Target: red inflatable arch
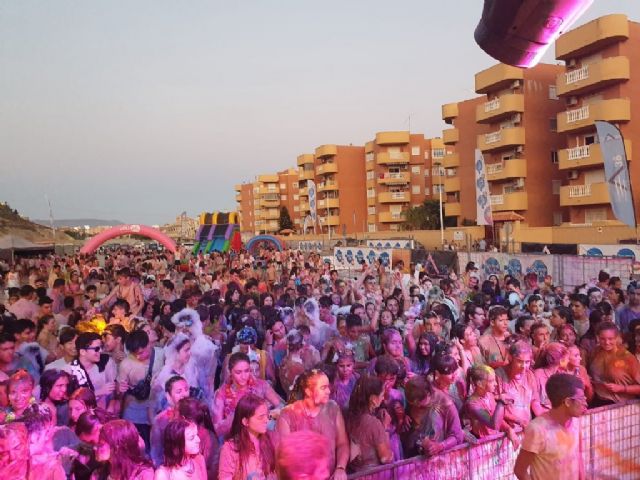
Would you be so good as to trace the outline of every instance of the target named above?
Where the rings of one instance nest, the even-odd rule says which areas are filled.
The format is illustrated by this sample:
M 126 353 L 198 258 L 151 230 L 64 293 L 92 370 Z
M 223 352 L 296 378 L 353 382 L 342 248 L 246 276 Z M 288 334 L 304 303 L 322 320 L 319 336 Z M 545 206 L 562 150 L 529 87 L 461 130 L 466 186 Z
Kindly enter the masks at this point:
M 133 234 L 147 237 L 157 241 L 162 244 L 165 248 L 171 252 L 176 252 L 176 244 L 172 239 L 157 229 L 146 225 L 119 225 L 106 230 L 96 235 L 87 241 L 80 250 L 80 254 L 91 254 L 102 244 L 111 239 L 121 236 Z

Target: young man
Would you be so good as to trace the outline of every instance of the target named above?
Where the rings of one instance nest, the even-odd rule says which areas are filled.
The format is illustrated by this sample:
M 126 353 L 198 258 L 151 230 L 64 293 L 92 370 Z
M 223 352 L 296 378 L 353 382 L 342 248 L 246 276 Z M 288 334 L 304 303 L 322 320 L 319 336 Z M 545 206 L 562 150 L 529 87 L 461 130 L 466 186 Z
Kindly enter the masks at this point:
M 45 296 L 38 299 L 39 310 L 36 320 L 46 316 L 53 316 L 53 301 L 49 296 Z
M 44 370 L 55 369 L 68 371 L 68 368 L 72 361 L 76 358 L 77 354 L 75 343 L 78 334 L 77 330 L 71 327 L 63 327 L 60 331 L 58 338 L 62 351 L 62 357 L 46 365 Z
M 17 362 L 18 364 L 15 348 L 15 339 L 10 333 L 0 333 L 0 381 L 8 379 L 8 377 L 16 371 L 18 367 Z
M 113 324 L 106 327 L 102 334 L 104 348 L 104 352 L 110 356 L 117 365 L 127 356 L 124 347 L 127 333 L 124 327 L 118 324 Z
M 101 353 L 102 349 L 102 340 L 99 334 L 92 332 L 87 332 L 79 334 L 75 342 L 77 353 L 77 357 L 71 363 L 67 369 L 67 372 L 74 376 L 79 387 L 87 387 L 94 391 L 99 406 L 105 409 L 111 396 L 116 391 L 116 366 L 112 359 L 107 355 Z
M 588 297 L 584 294 L 570 294 L 571 308 L 574 321 L 574 328 L 576 329 L 578 340 L 585 335 L 588 330 L 590 325 L 589 322 Z
M 64 278 L 57 278 L 53 283 L 51 288 L 47 291 L 47 295 L 52 299 L 53 303 L 52 307 L 54 315 L 55 314 L 59 313 L 63 310 L 64 306 L 65 291 L 66 285 Z
M 34 301 L 36 296 L 35 289 L 29 285 L 23 285 L 20 290 L 20 299 L 8 306 L 7 310 L 13 314 L 18 319 L 24 319 L 35 320 L 39 312 L 39 308 Z
M 596 334 L 599 346 L 594 357 L 589 366 L 589 372 L 592 376 L 595 391 L 594 406 L 599 406 L 631 400 L 640 396 L 640 365 L 636 357 L 621 345 L 620 333 L 616 325 L 610 322 L 604 322 L 597 327 Z
M 100 303 L 101 306 L 109 306 L 117 299 L 122 299 L 128 302 L 130 309 L 130 313 L 133 317 L 139 314 L 144 304 L 144 300 L 141 289 L 139 284 L 132 282 L 130 271 L 128 268 L 123 268 L 117 272 L 117 284 L 108 296 L 106 296 Z
M 500 306 L 494 306 L 489 311 L 489 316 L 490 326 L 479 339 L 478 343 L 486 363 L 488 365 L 495 369 L 509 364 L 508 351 L 506 340 L 510 334 L 508 327 L 509 322 L 508 318 L 508 314 L 505 308 Z
M 579 378 L 570 374 L 553 374 L 546 383 L 546 391 L 552 405 L 551 410 L 535 419 L 526 427 L 522 446 L 514 468 L 514 473 L 519 480 L 545 480 L 555 478 L 571 480 L 583 480 L 585 476 L 580 450 L 580 431 L 578 418 L 583 415 L 587 408 L 587 402 L 584 390 L 584 386 Z
M 627 288 L 628 304 L 620 309 L 617 314 L 616 317 L 620 331 L 624 334 L 629 333 L 628 328 L 630 323 L 635 319 L 640 318 L 640 292 L 637 292 L 635 285 L 631 284 Z

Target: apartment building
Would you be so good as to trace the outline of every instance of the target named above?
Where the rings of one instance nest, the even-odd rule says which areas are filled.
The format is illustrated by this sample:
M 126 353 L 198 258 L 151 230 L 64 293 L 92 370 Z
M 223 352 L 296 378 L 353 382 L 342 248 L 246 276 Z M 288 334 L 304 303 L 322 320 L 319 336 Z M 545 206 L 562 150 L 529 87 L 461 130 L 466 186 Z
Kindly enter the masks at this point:
M 309 198 L 307 184 L 309 179 L 315 182 L 316 179 L 315 172 L 316 159 L 314 154 L 305 153 L 307 154 L 302 154 L 297 157 L 298 172 L 299 196 L 299 213 L 301 224 L 301 230 L 303 229 L 305 220 L 310 213 Z
M 363 146 L 345 146 L 329 144 L 320 146 L 315 149 L 315 180 L 317 192 L 317 213 L 320 230 L 324 233 L 337 234 L 349 234 L 364 231 L 366 220 L 365 155 Z
M 279 173 L 280 193 L 280 210 L 284 207 L 286 208 L 293 223 L 294 230 L 299 230 L 302 228 L 300 212 L 299 185 L 299 176 L 297 168 L 290 168 Z
M 425 199 L 429 199 L 439 195 L 440 189 L 444 189 L 444 172 L 441 164 L 444 157 L 444 145 L 440 139 L 427 139 L 421 134 L 412 134 L 408 131 L 388 131 L 376 133 L 375 139 L 365 144 L 367 221 L 366 232 L 385 231 L 400 231 L 405 220 L 405 213 L 408 209 L 422 204 Z
M 476 193 L 474 163 L 477 136 L 491 131 L 488 125 L 476 122 L 475 116 L 477 108 L 485 102 L 484 97 L 476 98 L 442 105 L 442 118 L 451 128 L 443 130 L 442 139 L 445 150 L 442 166 L 445 170 L 447 182 L 446 187 L 446 202 L 444 206 L 445 226 L 460 226 L 476 220 Z
M 461 225 L 476 220 L 476 193 L 474 164 L 476 147 L 483 153 L 490 190 L 494 222 L 500 225 L 510 222 L 522 221 L 533 227 L 561 224 L 564 218 L 560 206 L 560 191 L 562 175 L 558 168 L 558 151 L 563 137 L 557 132 L 556 116 L 564 107 L 556 94 L 555 77 L 563 70 L 561 66 L 541 64 L 527 70 L 503 64 L 499 64 L 475 74 L 475 92 L 484 96 L 460 102 L 442 105 L 442 118 L 454 127 L 443 131 L 443 143 L 453 149 L 445 155 L 444 164 L 447 175 L 445 190 L 447 195 L 446 218 L 455 217 L 455 224 L 451 219 L 448 224 Z
M 240 218 L 240 228 L 242 233 L 255 233 L 256 229 L 254 211 L 255 208 L 254 203 L 254 183 L 244 183 L 235 185 L 237 208 Z
M 558 151 L 559 168 L 566 173 L 568 185 L 561 187 L 560 204 L 569 210 L 569 223 L 574 225 L 607 224 L 618 224 L 612 212 L 604 171 L 603 158 L 594 124 L 594 120 L 604 120 L 617 124 L 623 135 L 628 159 L 632 160 L 632 147 L 640 144 L 640 131 L 631 121 L 632 111 L 640 109 L 640 23 L 629 21 L 625 15 L 615 14 L 601 17 L 566 33 L 557 40 L 555 48 L 556 58 L 565 62 L 565 68 L 556 77 L 556 90 L 565 107 L 557 116 L 558 131 L 563 134 L 563 148 Z M 636 213 L 640 208 L 640 171 L 635 162 L 629 162 L 630 177 L 635 200 Z

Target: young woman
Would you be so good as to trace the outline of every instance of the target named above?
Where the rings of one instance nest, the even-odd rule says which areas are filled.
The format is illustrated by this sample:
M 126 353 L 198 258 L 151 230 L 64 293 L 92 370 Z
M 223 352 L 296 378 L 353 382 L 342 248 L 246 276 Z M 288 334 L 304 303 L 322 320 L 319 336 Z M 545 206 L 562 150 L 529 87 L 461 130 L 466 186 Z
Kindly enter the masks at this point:
M 151 462 L 145 457 L 138 432 L 134 424 L 126 420 L 119 419 L 108 422 L 102 427 L 96 449 L 96 459 L 103 464 L 102 468 L 91 476 L 92 480 L 154 480 L 154 472 Z
M 75 432 L 81 442 L 77 447 L 78 455 L 74 460 L 72 466 L 72 477 L 76 480 L 89 480 L 91 476 L 100 466 L 95 457 L 95 447 L 98 445 L 100 432 L 103 424 L 102 420 L 94 413 L 85 412 L 78 418 L 75 428 Z
M 438 390 L 447 395 L 455 405 L 459 413 L 462 409 L 466 395 L 466 386 L 465 377 L 459 365 L 458 361 L 453 355 L 444 353 L 436 356 L 434 360 L 433 369 L 433 386 Z
M 478 336 L 477 331 L 474 326 L 462 323 L 458 323 L 453 326 L 451 333 L 452 340 L 455 342 L 457 340 L 462 346 L 462 354 L 466 359 L 468 366 L 484 365 L 485 361 L 481 351 L 478 345 Z
M 155 480 L 178 480 L 199 479 L 206 479 L 207 477 L 205 462 L 200 450 L 200 439 L 198 435 L 198 428 L 195 424 L 183 419 L 177 419 L 171 420 L 164 431 L 164 461 L 162 465 L 155 473 Z
M 277 423 L 277 431 L 281 436 L 285 436 L 292 432 L 303 430 L 312 430 L 322 434 L 329 446 L 330 457 L 328 463 L 329 470 L 333 475 L 334 480 L 346 480 L 346 468 L 349 457 L 349 443 L 342 415 L 337 404 L 330 400 L 330 385 L 328 377 L 321 371 L 313 369 L 299 376 L 293 390 L 290 404 L 282 410 Z
M 504 395 L 499 396 L 495 395 L 497 384 L 494 369 L 485 365 L 472 367 L 469 371 L 469 381 L 473 391 L 465 403 L 464 414 L 470 420 L 472 433 L 479 439 L 504 431 L 516 449 L 519 443 L 515 432 L 504 419 L 505 405 L 513 400 Z
M 154 465 L 158 466 L 162 463 L 163 455 L 163 439 L 164 431 L 169 422 L 174 419 L 180 417 L 177 409 L 179 401 L 189 397 L 189 386 L 186 380 L 182 377 L 176 375 L 169 378 L 165 383 L 165 390 L 167 402 L 167 408 L 155 416 L 152 424 L 150 438 L 150 454 Z
M 355 361 L 352 350 L 343 350 L 335 353 L 335 358 L 337 358 L 336 367 L 336 374 L 332 384 L 330 399 L 337 403 L 344 414 L 347 411 L 351 394 L 360 375 L 354 371 Z
M 383 382 L 376 377 L 365 375 L 358 380 L 350 399 L 348 413 L 346 419 L 346 427 L 352 446 L 350 467 L 355 472 L 364 470 L 384 464 L 392 462 L 394 457 L 391 447 L 389 436 L 394 430 L 391 417 L 385 408 L 379 409 L 384 397 Z M 353 446 L 358 446 L 354 450 Z
M 561 371 L 566 367 L 568 358 L 568 350 L 566 346 L 558 342 L 553 342 L 545 345 L 541 350 L 538 356 L 535 366 L 534 374 L 537 381 L 539 398 L 541 407 L 546 411 L 552 408 L 551 402 L 546 392 L 546 384 L 548 380 L 552 375 Z
M 34 382 L 30 374 L 25 370 L 19 370 L 9 377 L 8 384 L 8 394 L 9 406 L 5 409 L 3 423 L 9 423 L 19 419 L 28 407 L 36 402 L 33 396 Z
M 69 392 L 69 388 L 71 377 L 66 371 L 54 369 L 44 371 L 40 378 L 40 398 L 41 402 L 49 406 L 54 417 L 54 424 L 61 426 L 66 426 L 69 422 L 69 409 L 68 404 Z
M 55 359 L 59 357 L 60 353 L 60 344 L 56 334 L 57 324 L 53 315 L 45 315 L 38 320 L 37 331 L 37 343 L 48 352 L 50 359 Z
M 69 415 L 70 425 L 74 426 L 81 414 L 88 412 L 95 413 L 97 407 L 97 403 L 95 395 L 92 390 L 86 387 L 81 387 L 74 391 L 69 398 Z
M 554 329 L 551 336 L 551 340 L 559 340 L 559 330 L 565 325 L 573 325 L 573 318 L 571 309 L 562 305 L 558 305 L 551 310 L 551 316 L 549 320 L 550 324 Z
M 580 349 L 575 345 L 567 347 L 568 354 L 567 357 L 567 364 L 565 368 L 566 372 L 574 375 L 580 378 L 583 382 L 585 395 L 589 403 L 593 399 L 594 393 L 593 385 L 585 367 L 584 367 Z
M 436 336 L 432 333 L 426 332 L 428 333 L 422 333 L 418 339 L 416 346 L 415 352 L 412 356 L 411 361 L 411 369 L 414 374 L 426 374 L 431 370 L 432 355 L 438 340 Z
M 213 413 L 213 420 L 216 432 L 220 437 L 224 437 L 229 433 L 233 420 L 234 411 L 239 400 L 248 393 L 254 394 L 268 401 L 272 407 L 280 407 L 284 402 L 266 381 L 256 378 L 251 373 L 250 360 L 248 355 L 237 351 L 229 357 L 229 375 L 227 380 L 216 392 L 214 396 Z
M 272 440 L 267 431 L 269 416 L 267 405 L 264 399 L 252 394 L 247 394 L 238 403 L 234 415 L 234 419 L 229 433 L 220 453 L 219 480 L 243 480 L 249 478 L 257 480 L 274 479 L 275 460 L 274 445 Z

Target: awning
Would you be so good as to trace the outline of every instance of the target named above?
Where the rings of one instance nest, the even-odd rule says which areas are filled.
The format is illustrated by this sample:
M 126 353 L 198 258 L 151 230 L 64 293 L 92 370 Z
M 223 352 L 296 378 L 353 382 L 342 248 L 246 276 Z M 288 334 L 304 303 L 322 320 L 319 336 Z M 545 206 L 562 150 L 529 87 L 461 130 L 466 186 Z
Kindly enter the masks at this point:
M 506 212 L 495 212 L 492 214 L 494 223 L 495 222 L 521 221 L 523 221 L 526 219 L 523 216 L 513 211 L 508 211 Z

